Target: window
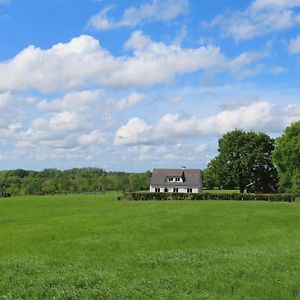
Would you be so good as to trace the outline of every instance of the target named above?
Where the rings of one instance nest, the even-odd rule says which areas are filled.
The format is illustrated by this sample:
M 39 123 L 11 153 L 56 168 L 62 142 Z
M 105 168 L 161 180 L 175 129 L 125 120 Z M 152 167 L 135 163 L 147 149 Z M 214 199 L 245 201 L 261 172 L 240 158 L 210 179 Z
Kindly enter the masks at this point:
M 160 192 L 160 188 L 155 188 L 155 192 L 158 193 Z
M 179 182 L 180 181 L 180 177 L 176 177 L 176 182 Z
M 173 192 L 176 193 L 178 193 L 178 188 L 173 188 Z
M 165 187 L 164 192 L 168 192 L 168 188 L 166 188 Z
M 172 176 L 171 178 L 170 176 L 168 179 L 169 182 L 172 182 L 173 180 Z
M 192 193 L 192 188 L 187 188 L 187 193 Z

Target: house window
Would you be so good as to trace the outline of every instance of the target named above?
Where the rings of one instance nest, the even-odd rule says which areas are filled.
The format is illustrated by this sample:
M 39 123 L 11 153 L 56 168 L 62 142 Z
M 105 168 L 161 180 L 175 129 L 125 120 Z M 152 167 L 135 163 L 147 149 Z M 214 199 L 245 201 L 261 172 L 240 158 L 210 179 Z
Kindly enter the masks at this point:
M 173 188 L 173 192 L 176 193 L 178 193 L 178 188 Z
M 179 182 L 180 181 L 180 177 L 176 177 L 176 182 Z
M 192 188 L 187 188 L 187 193 L 192 193 Z
M 160 192 L 160 188 L 155 188 L 155 192 L 158 193 Z
M 173 180 L 172 176 L 171 178 L 170 176 L 168 179 L 169 182 L 172 182 Z
M 168 192 L 168 188 L 166 188 L 165 187 L 164 192 Z

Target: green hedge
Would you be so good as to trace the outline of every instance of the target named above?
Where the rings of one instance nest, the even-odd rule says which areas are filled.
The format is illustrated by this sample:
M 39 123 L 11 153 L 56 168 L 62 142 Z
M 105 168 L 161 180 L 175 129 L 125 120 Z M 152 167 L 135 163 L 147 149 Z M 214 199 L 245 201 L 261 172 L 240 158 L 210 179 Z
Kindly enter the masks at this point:
M 4 198 L 11 197 L 10 193 L 3 192 L 5 193 L 0 193 L 0 198 Z
M 242 194 L 234 193 L 230 194 L 226 193 L 167 193 L 133 192 L 125 192 L 122 196 L 118 197 L 118 200 L 127 200 L 140 201 L 157 200 L 161 201 L 170 200 L 225 200 L 248 201 L 268 201 L 287 202 L 291 202 L 295 201 L 295 195 L 291 194 Z

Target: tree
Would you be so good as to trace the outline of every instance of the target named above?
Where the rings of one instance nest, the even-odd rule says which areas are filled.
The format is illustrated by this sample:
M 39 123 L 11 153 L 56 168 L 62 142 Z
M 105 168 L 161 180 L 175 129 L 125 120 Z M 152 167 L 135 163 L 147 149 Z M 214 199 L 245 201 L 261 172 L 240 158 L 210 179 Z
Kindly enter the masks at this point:
M 56 192 L 57 190 L 57 189 L 53 180 L 49 179 L 48 179 L 44 181 L 43 182 L 41 186 L 41 189 L 44 194 L 52 194 Z
M 274 150 L 272 154 L 274 162 L 278 170 L 279 178 L 279 187 L 280 191 L 285 192 L 300 192 L 300 121 L 299 121 L 292 124 L 284 130 L 284 132 L 282 136 L 276 139 L 276 145 Z
M 234 130 L 224 135 L 219 141 L 219 148 L 218 146 L 219 155 L 208 164 L 208 173 L 212 179 L 213 176 L 216 186 L 221 186 L 224 188 L 230 189 L 238 187 L 241 193 L 243 193 L 247 187 L 251 185 L 253 191 L 262 193 L 275 192 L 277 187 L 277 173 L 272 161 L 272 153 L 275 141 L 267 135 L 263 133 L 247 132 L 240 130 Z

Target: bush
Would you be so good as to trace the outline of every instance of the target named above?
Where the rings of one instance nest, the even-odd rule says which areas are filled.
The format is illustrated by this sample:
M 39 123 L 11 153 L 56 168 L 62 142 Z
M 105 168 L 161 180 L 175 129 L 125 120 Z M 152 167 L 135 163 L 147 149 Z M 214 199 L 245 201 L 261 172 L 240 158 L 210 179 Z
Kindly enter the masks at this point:
M 148 193 L 130 192 L 125 192 L 122 197 L 118 197 L 118 200 L 146 201 L 153 200 L 163 201 L 168 200 L 225 200 L 248 201 L 266 201 L 289 202 L 294 202 L 297 195 L 289 194 L 242 194 L 234 193 L 230 194 L 226 193 L 173 193 L 154 193 L 146 192 Z
M 11 197 L 11 194 L 9 193 L 3 192 L 5 193 L 0 193 L 0 198 L 7 198 Z

